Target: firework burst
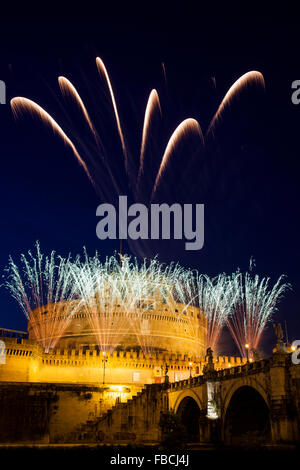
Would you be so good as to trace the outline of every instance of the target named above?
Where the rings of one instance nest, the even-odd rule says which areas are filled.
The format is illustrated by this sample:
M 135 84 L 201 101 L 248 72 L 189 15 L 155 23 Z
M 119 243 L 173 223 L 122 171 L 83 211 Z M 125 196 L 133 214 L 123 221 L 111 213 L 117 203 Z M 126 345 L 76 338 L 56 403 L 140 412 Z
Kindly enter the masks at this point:
M 221 332 L 228 319 L 231 311 L 232 299 L 232 285 L 230 281 L 230 277 L 225 274 L 221 274 L 211 279 L 208 275 L 197 276 L 196 281 L 196 297 L 199 309 L 204 312 L 207 320 L 207 342 L 206 346 L 211 348 L 216 354 L 218 351 L 218 344 Z
M 145 109 L 141 135 L 138 139 L 141 143 L 139 151 L 130 148 L 121 115 L 108 71 L 101 58 L 96 57 L 96 66 L 107 96 L 110 112 L 106 118 L 104 102 L 97 103 L 97 108 L 101 109 L 102 120 L 89 111 L 91 105 L 86 105 L 78 90 L 68 78 L 61 76 L 57 80 L 66 103 L 63 109 L 66 118 L 63 127 L 39 105 L 33 101 L 23 97 L 16 97 L 11 100 L 11 107 L 15 115 L 26 112 L 36 116 L 56 133 L 73 152 L 77 160 L 83 168 L 101 199 L 106 202 L 116 204 L 118 195 L 126 194 L 131 202 L 142 202 L 148 205 L 153 201 L 178 200 L 178 187 L 181 191 L 182 198 L 195 198 L 193 191 L 204 192 L 207 185 L 204 181 L 207 176 L 205 172 L 206 159 L 205 154 L 207 143 L 211 144 L 211 137 L 218 133 L 219 124 L 226 119 L 226 111 L 234 106 L 239 97 L 247 92 L 247 88 L 264 89 L 264 78 L 258 71 L 251 71 L 241 76 L 229 89 L 212 119 L 204 138 L 200 125 L 196 119 L 188 118 L 176 124 L 175 129 L 171 135 L 162 136 L 162 122 L 163 116 L 158 91 L 153 89 L 150 94 Z M 155 241 L 152 245 L 141 240 L 134 241 L 128 240 L 131 250 L 140 257 L 153 256 L 158 250 Z M 176 180 L 176 195 L 172 192 Z M 202 169 L 199 173 L 199 163 Z M 98 98 L 95 94 L 93 101 Z M 163 65 L 165 79 L 165 69 Z
M 41 252 L 39 243 L 37 241 L 35 255 L 29 250 L 27 255 L 21 254 L 21 269 L 16 265 L 10 256 L 8 268 L 6 268 L 7 278 L 5 285 L 18 303 L 25 315 L 30 321 L 33 331 L 33 336 L 45 349 L 47 353 L 50 348 L 54 348 L 67 327 L 77 306 L 75 287 L 71 268 L 72 264 L 70 256 L 66 259 L 56 255 L 53 250 L 49 256 L 45 256 Z M 51 306 L 51 312 L 44 309 L 47 305 Z M 64 321 L 60 321 L 63 315 Z
M 257 274 L 253 275 L 253 264 L 251 260 L 249 272 L 243 273 L 238 270 L 232 274 L 231 279 L 232 315 L 229 316 L 227 324 L 233 338 L 242 356 L 246 357 L 246 344 L 251 356 L 251 351 L 257 349 L 263 332 L 267 323 L 278 309 L 278 304 L 284 293 L 292 286 L 284 281 L 285 276 L 281 275 L 272 288 L 271 281 L 269 277 L 260 278 Z
M 266 323 L 277 309 L 278 302 L 290 285 L 283 282 L 282 275 L 271 288 L 269 278 L 260 278 L 252 273 L 252 269 L 244 274 L 238 270 L 230 276 L 224 273 L 212 278 L 195 270 L 185 269 L 178 264 L 163 264 L 156 259 L 139 261 L 135 258 L 115 255 L 108 257 L 101 261 L 98 253 L 90 257 L 84 249 L 83 257 L 78 256 L 73 259 L 57 256 L 54 251 L 48 257 L 42 254 L 38 243 L 36 243 L 36 254 L 29 251 L 27 255 L 21 254 L 21 269 L 10 258 L 7 273 L 6 286 L 17 301 L 28 319 L 34 339 L 42 345 L 47 352 L 55 347 L 66 330 L 75 314 L 87 319 L 90 331 L 102 351 L 111 351 L 122 345 L 122 341 L 128 335 L 134 336 L 144 353 L 153 352 L 155 335 L 161 336 L 160 331 L 153 331 L 150 320 L 152 311 L 166 310 L 176 315 L 177 319 L 185 325 L 185 338 L 191 341 L 197 341 L 204 315 L 206 323 L 206 347 L 210 347 L 218 354 L 218 344 L 223 327 L 227 325 L 240 351 L 241 355 L 245 357 L 245 344 L 249 344 L 249 350 L 257 348 Z M 197 315 L 191 315 L 191 307 L 197 307 Z
M 165 308 L 183 320 L 188 327 L 186 337 L 190 336 L 190 341 L 196 341 L 197 331 L 194 319 L 187 315 L 188 306 L 193 305 L 191 277 L 191 272 L 182 268 L 177 264 L 162 264 L 156 259 L 139 261 L 135 258 L 114 255 L 101 262 L 98 252 L 90 258 L 85 249 L 83 257 L 78 256 L 72 261 L 70 255 L 66 260 L 52 252 L 49 257 L 42 254 L 38 243 L 36 243 L 36 253 L 21 256 L 21 270 L 10 257 L 7 273 L 6 286 L 17 301 L 28 319 L 34 339 L 42 345 L 47 352 L 55 347 L 75 315 L 86 318 L 91 332 L 99 348 L 104 351 L 113 350 L 122 344 L 122 340 L 128 334 L 134 336 L 144 353 L 153 351 L 154 337 L 161 332 L 153 332 L 148 313 Z M 179 310 L 178 303 L 183 303 Z

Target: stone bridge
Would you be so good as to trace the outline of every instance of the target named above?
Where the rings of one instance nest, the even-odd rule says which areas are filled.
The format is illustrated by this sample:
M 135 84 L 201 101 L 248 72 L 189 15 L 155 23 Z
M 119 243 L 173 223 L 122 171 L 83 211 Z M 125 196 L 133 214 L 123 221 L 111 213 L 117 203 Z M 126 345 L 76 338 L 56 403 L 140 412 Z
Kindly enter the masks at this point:
M 278 350 L 269 358 L 222 370 L 216 371 L 212 359 L 207 365 L 203 375 L 170 384 L 166 376 L 166 383 L 146 386 L 145 390 L 128 402 L 119 404 L 111 410 L 96 423 L 94 423 L 93 430 L 101 440 L 114 442 L 122 440 L 141 442 L 151 441 L 158 442 L 161 438 L 159 422 L 162 413 L 175 412 L 180 418 L 185 427 L 189 442 L 208 443 L 242 444 L 246 442 L 271 444 L 294 443 L 300 441 L 300 365 L 292 364 L 291 355 Z

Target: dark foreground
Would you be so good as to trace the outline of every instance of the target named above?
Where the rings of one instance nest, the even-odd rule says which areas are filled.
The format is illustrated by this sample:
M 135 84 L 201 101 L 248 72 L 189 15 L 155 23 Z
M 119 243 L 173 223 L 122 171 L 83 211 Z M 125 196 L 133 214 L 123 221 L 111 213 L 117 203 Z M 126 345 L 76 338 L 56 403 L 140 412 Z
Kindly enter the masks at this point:
M 43 465 L 49 465 L 68 464 L 74 468 L 83 467 L 87 470 L 90 465 L 100 470 L 104 469 L 129 468 L 133 470 L 137 468 L 144 470 L 153 469 L 197 469 L 204 464 L 213 465 L 219 464 L 229 466 L 233 469 L 246 465 L 259 465 L 267 459 L 268 465 L 276 464 L 277 468 L 281 464 L 286 465 L 290 458 L 300 456 L 300 445 L 280 446 L 266 446 L 262 448 L 241 447 L 237 448 L 229 447 L 219 448 L 195 445 L 189 445 L 183 448 L 166 449 L 157 446 L 153 447 L 115 446 L 102 446 L 90 444 L 84 445 L 34 445 L 28 444 L 24 445 L 4 444 L 0 446 L 0 462 L 5 458 L 14 463 L 30 463 L 32 467 Z

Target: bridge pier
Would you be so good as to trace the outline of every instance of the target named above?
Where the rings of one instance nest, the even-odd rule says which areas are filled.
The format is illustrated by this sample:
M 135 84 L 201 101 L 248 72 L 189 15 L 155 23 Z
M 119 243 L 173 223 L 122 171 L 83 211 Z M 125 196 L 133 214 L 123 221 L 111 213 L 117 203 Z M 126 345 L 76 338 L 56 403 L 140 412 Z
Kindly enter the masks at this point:
M 291 396 L 289 367 L 291 362 L 290 356 L 278 348 L 274 353 L 270 365 L 270 415 L 271 437 L 273 443 L 285 443 L 294 442 L 297 438 L 297 411 Z
M 215 419 L 209 419 L 206 414 L 206 411 L 201 411 L 199 422 L 199 442 L 205 444 L 215 444 L 220 442 L 220 419 L 213 420 Z
M 297 424 L 294 418 L 296 415 L 296 411 L 293 412 L 292 408 L 293 408 L 292 404 L 285 400 L 273 400 L 271 404 L 270 415 L 271 433 L 272 443 L 280 444 L 281 443 L 288 443 L 295 442 L 297 433 Z

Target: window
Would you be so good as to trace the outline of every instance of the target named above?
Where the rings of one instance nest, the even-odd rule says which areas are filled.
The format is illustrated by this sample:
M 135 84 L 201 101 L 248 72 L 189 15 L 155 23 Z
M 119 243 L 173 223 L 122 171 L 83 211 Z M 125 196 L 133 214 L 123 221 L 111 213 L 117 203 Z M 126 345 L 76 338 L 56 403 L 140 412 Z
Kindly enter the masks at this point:
M 139 382 L 140 380 L 140 372 L 133 372 L 132 379 L 133 382 Z

